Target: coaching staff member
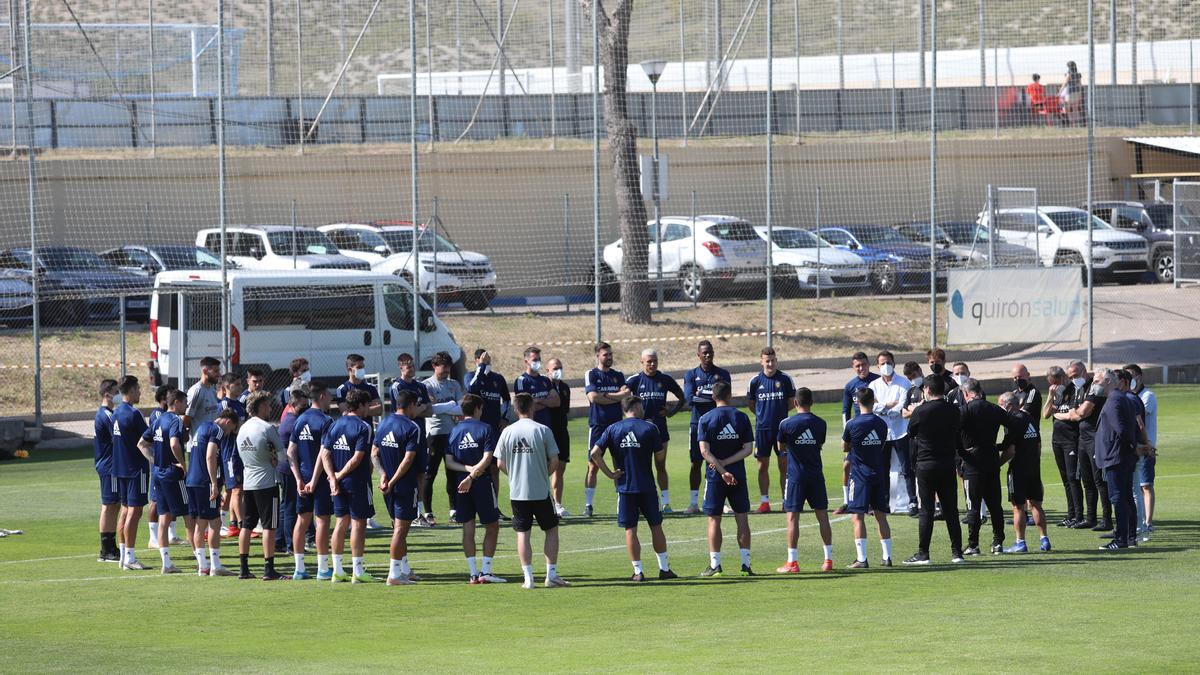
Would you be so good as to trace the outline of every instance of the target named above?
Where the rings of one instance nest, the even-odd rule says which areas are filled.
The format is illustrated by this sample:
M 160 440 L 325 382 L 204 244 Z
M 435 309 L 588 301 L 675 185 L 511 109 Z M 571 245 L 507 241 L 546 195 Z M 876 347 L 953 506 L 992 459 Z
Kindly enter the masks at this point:
M 978 539 L 981 521 L 981 510 L 985 505 L 990 515 L 993 534 L 991 550 L 994 555 L 1003 552 L 1005 517 L 1001 507 L 1001 492 L 999 470 L 1002 463 L 996 443 L 999 431 L 1014 425 L 1010 416 L 998 406 L 983 399 L 983 389 L 975 378 L 969 378 L 960 385 L 965 403 L 962 418 L 962 446 L 961 451 L 964 488 L 967 496 L 968 548 L 963 552 L 968 555 L 979 555 Z M 1024 428 L 1011 430 L 1015 439 Z M 1013 448 L 1006 448 L 1006 456 L 1012 456 Z
M 920 517 L 918 551 L 904 563 L 921 566 L 929 563 L 929 548 L 933 529 L 935 501 L 940 501 L 951 545 L 952 562 L 963 562 L 961 525 L 958 518 L 955 461 L 961 427 L 961 414 L 957 406 L 945 401 L 945 379 L 932 375 L 923 381 L 924 402 L 913 408 L 908 427 L 908 434 L 916 470 L 916 491 Z
M 1139 451 L 1146 453 L 1149 447 L 1137 445 L 1140 435 L 1135 404 L 1119 391 L 1116 371 L 1105 369 L 1096 374 L 1094 384 L 1098 395 L 1106 396 L 1098 418 L 1095 439 L 1095 457 L 1097 469 L 1103 470 L 1110 500 L 1115 511 L 1115 527 L 1113 541 L 1098 548 L 1111 551 L 1136 546 L 1137 534 L 1136 508 L 1133 499 L 1133 473 Z

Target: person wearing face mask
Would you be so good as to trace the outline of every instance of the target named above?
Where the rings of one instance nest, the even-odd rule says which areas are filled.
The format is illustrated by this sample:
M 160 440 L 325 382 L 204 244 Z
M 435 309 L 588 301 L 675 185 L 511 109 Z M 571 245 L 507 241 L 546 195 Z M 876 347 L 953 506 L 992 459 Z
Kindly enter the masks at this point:
M 1015 455 L 1016 448 L 1010 445 L 997 446 L 996 440 L 1000 429 L 1007 429 L 1006 441 L 1022 437 L 1026 429 L 1000 407 L 984 399 L 982 388 L 977 380 L 969 378 L 960 387 L 966 401 L 962 417 L 962 439 L 959 451 L 967 509 L 968 540 L 964 555 L 980 555 L 979 534 L 982 521 L 980 514 L 985 505 L 991 516 L 993 534 L 991 548 L 993 554 L 1003 553 L 1005 517 L 1001 507 L 1000 467 Z
M 1116 523 L 1112 541 L 1098 548 L 1102 550 L 1113 551 L 1137 546 L 1137 533 L 1136 510 L 1133 499 L 1133 473 L 1138 457 L 1154 453 L 1151 447 L 1140 442 L 1142 434 L 1137 419 L 1137 409 L 1130 397 L 1123 394 L 1119 382 L 1119 376 L 1114 370 L 1104 369 L 1096 374 L 1093 385 L 1094 395 L 1104 401 L 1097 416 L 1095 439 L 1095 465 L 1106 474 L 1106 485 L 1115 509 Z
M 931 376 L 922 382 L 923 403 L 915 407 L 910 417 L 908 430 L 912 441 L 912 453 L 916 467 L 918 503 L 920 512 L 918 548 L 916 554 L 904 561 L 907 565 L 926 565 L 930 563 L 929 551 L 935 517 L 935 504 L 940 504 L 945 513 L 945 521 L 951 548 L 951 562 L 963 563 L 961 524 L 958 519 L 957 493 L 955 487 L 955 460 L 960 442 L 961 411 L 944 400 L 945 378 Z
M 958 386 L 950 371 L 945 368 L 946 356 L 944 349 L 938 348 L 927 350 L 926 354 L 929 367 L 929 377 L 937 377 L 943 379 L 943 392 L 949 392 Z
M 438 465 L 443 464 L 449 450 L 448 439 L 456 423 L 455 416 L 461 414 L 460 403 L 466 392 L 462 384 L 451 377 L 453 358 L 445 351 L 434 354 L 430 361 L 434 374 L 420 383 L 425 387 L 430 405 L 430 414 L 424 418 L 424 423 L 429 460 L 421 496 L 425 513 L 432 512 L 433 479 L 437 476 Z M 445 486 L 450 517 L 453 522 L 457 483 L 448 479 Z
M 946 400 L 964 409 L 967 401 L 962 387 L 971 376 L 970 370 L 966 363 L 960 361 L 953 364 L 951 372 L 951 379 L 953 383 L 953 388 L 948 390 L 946 396 Z M 981 394 L 985 400 L 986 395 Z
M 1085 496 L 1086 518 L 1075 525 L 1075 529 L 1090 529 L 1100 532 L 1106 532 L 1112 529 L 1112 507 L 1104 482 L 1102 471 L 1096 467 L 1094 458 L 1097 423 L 1107 395 L 1102 388 L 1086 380 L 1086 369 L 1081 361 L 1072 361 L 1067 368 L 1067 373 L 1076 389 L 1074 407 L 1065 412 L 1056 413 L 1054 418 L 1077 423 L 1079 431 L 1076 448 L 1076 456 L 1078 464 L 1078 473 L 1082 480 Z M 1097 521 L 1097 503 L 1098 499 L 1102 509 L 1102 520 Z
M 366 381 L 365 358 L 361 355 L 352 353 L 347 356 L 345 362 L 348 377 L 347 381 L 337 387 L 334 393 L 334 401 L 343 415 L 349 410 L 346 402 L 346 398 L 350 392 L 356 390 L 365 392 L 369 397 L 369 402 L 361 412 L 363 421 L 369 425 L 373 424 L 374 416 L 382 414 L 383 408 L 382 402 L 377 388 Z
M 859 351 L 852 356 L 852 368 L 855 374 L 843 388 L 842 405 L 842 419 L 843 429 L 857 415 L 858 411 L 856 400 L 856 391 L 867 388 L 879 375 L 870 371 L 869 358 L 866 353 Z M 849 494 L 850 462 L 847 457 L 843 462 L 842 471 L 842 488 L 843 496 L 842 503 L 832 512 L 836 515 L 843 515 L 848 513 Z
M 1137 510 L 1138 532 L 1142 541 L 1148 541 L 1153 531 L 1153 515 L 1155 503 L 1154 485 L 1156 458 L 1154 454 L 1139 456 L 1134 470 L 1134 499 Z M 1143 410 L 1143 424 L 1148 446 L 1157 447 L 1157 399 L 1155 393 L 1145 386 L 1142 369 L 1136 364 L 1129 364 L 1123 369 L 1132 375 L 1129 391 L 1141 401 Z
M 536 346 L 528 346 L 524 351 L 523 356 L 526 370 L 513 381 L 513 394 L 528 393 L 533 399 L 533 418 L 535 422 L 552 428 L 553 411 L 561 406 L 561 400 L 558 394 L 558 390 L 549 377 L 543 374 L 544 369 L 540 348 Z M 561 497 L 555 500 L 555 510 L 560 518 Z
M 505 378 L 492 370 L 492 356 L 486 348 L 477 348 L 475 352 L 475 371 L 468 375 L 465 383 L 467 392 L 480 397 L 484 401 L 480 420 L 491 427 L 497 436 L 508 424 L 507 417 L 510 405 L 510 394 Z M 493 491 L 498 497 L 499 471 L 497 464 L 493 461 L 490 471 L 492 478 Z M 501 511 L 501 521 L 510 519 Z
M 658 369 L 658 354 L 656 350 L 647 348 L 641 352 L 640 359 L 642 369 L 626 380 L 626 386 L 632 395 L 641 399 L 644 419 L 651 422 L 657 427 L 662 445 L 662 452 L 654 456 L 657 483 L 661 497 L 661 511 L 665 514 L 673 513 L 669 500 L 669 479 L 667 471 L 666 460 L 670 436 L 666 420 L 685 406 L 685 394 L 674 378 Z M 672 394 L 678 399 L 674 406 L 667 406 L 667 394 Z M 560 461 L 562 446 L 560 443 Z
M 1077 389 L 1062 367 L 1052 365 L 1047 372 L 1048 389 L 1046 402 L 1041 413 L 1043 419 L 1052 419 L 1052 448 L 1066 497 L 1067 507 L 1066 517 L 1056 525 L 1071 528 L 1078 522 L 1084 522 L 1083 491 L 1078 472 L 1078 423 L 1056 418 L 1056 413 L 1067 413 L 1076 406 Z
M 1040 550 L 1047 553 L 1052 549 L 1046 529 L 1045 515 L 1041 505 L 1044 493 L 1040 472 L 1041 435 L 1038 426 L 1038 418 L 1030 415 L 1019 405 L 1020 397 L 1017 392 L 1004 392 L 999 398 L 999 404 L 1012 418 L 1013 423 L 1009 426 L 1002 446 L 1015 449 L 1007 473 L 1007 483 L 1010 503 L 1012 507 L 1015 541 L 1013 546 L 1005 549 L 1005 553 L 1022 554 L 1028 552 L 1025 535 L 1028 524 L 1027 514 L 1032 516 L 1033 524 L 1038 529 Z
M 290 362 L 289 367 L 289 372 L 292 378 L 291 382 L 288 386 L 281 390 L 278 396 L 279 402 L 283 409 L 280 418 L 280 422 L 290 412 L 295 414 L 295 411 L 290 408 L 290 395 L 293 390 L 298 389 L 312 381 L 308 360 L 302 357 L 297 357 Z
M 1018 363 L 1012 366 L 1012 375 L 1014 387 L 1013 392 L 1017 398 L 1018 407 L 1037 422 L 1042 410 L 1042 396 L 1035 386 L 1028 370 L 1024 364 Z
M 898 459 L 908 504 L 905 511 L 911 516 L 916 514 L 916 493 L 909 490 L 908 466 L 909 462 L 909 444 L 907 436 L 907 420 L 903 416 L 903 407 L 911 386 L 907 379 L 895 372 L 895 357 L 889 350 L 883 350 L 877 356 L 877 366 L 880 377 L 867 385 L 874 394 L 873 412 L 887 423 L 888 430 L 884 448 L 884 460 L 886 468 L 890 471 L 893 453 Z
M 901 412 L 902 418 L 910 420 L 916 408 L 924 402 L 923 386 L 925 378 L 918 362 L 914 361 L 904 363 L 903 370 L 904 377 L 909 381 L 910 386 L 905 395 Z M 909 442 L 908 462 L 906 468 L 905 479 L 910 501 L 909 516 L 914 518 L 919 517 L 919 510 L 915 478 L 916 472 L 915 452 L 911 434 L 907 435 Z
M 550 428 L 559 450 L 559 460 L 550 476 L 553 501 L 556 515 L 562 519 L 571 515 L 562 504 L 563 498 L 565 469 L 570 460 L 570 436 L 568 428 L 571 392 L 570 386 L 563 378 L 563 364 L 559 358 L 551 358 L 546 361 L 551 383 L 559 397 L 559 405 L 550 409 Z

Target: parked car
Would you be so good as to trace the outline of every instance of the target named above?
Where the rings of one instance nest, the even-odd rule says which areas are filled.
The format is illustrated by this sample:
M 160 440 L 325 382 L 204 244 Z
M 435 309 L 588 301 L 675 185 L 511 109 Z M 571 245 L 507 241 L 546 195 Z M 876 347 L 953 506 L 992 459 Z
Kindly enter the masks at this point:
M 291 360 L 300 355 L 308 359 L 312 377 L 334 385 L 345 380 L 345 357 L 348 350 L 364 355 L 366 372 L 384 372 L 392 369 L 400 352 L 415 353 L 412 337 L 413 317 L 411 285 L 393 275 L 376 272 L 322 269 L 298 275 L 280 271 L 246 270 L 228 271 L 231 366 L 239 371 L 254 366 L 267 371 L 269 383 L 291 381 L 285 373 Z M 222 342 L 219 301 L 219 271 L 162 272 L 156 277 L 152 303 L 151 356 L 160 376 L 175 383 L 183 369 L 184 347 L 179 322 L 181 315 L 187 319 L 187 374 L 192 380 L 200 375 L 197 356 L 221 352 Z M 420 313 L 421 345 L 418 370 L 423 374 L 431 374 L 430 358 L 439 351 L 446 351 L 454 358 L 453 377 L 463 377 L 463 352 L 448 329 L 425 304 Z
M 1140 202 L 1102 201 L 1093 203 L 1093 213 L 1110 225 L 1121 230 L 1135 232 L 1146 239 L 1148 247 L 1148 263 L 1157 280 L 1164 283 L 1173 283 L 1175 270 L 1173 221 L 1174 209 L 1172 204 L 1153 204 L 1147 205 Z
M 151 277 L 162 271 L 220 269 L 220 257 L 203 247 L 186 245 L 126 245 L 100 253 L 101 258 L 121 270 L 141 276 Z M 237 264 L 231 260 L 227 260 L 226 270 L 240 268 Z
M 930 280 L 930 252 L 928 244 L 917 244 L 907 239 L 894 229 L 882 225 L 868 224 L 851 224 L 823 227 L 819 231 L 820 236 L 834 246 L 854 253 L 862 258 L 870 267 L 869 279 L 871 286 L 876 292 L 890 294 L 913 288 L 928 288 Z M 935 250 L 936 276 L 939 288 L 945 285 L 946 269 L 958 261 L 954 255 L 944 250 Z
M 749 222 L 732 216 L 704 215 L 693 220 L 689 217 L 665 217 L 661 219 L 662 237 L 662 266 L 664 279 L 668 279 L 689 301 L 703 300 L 718 291 L 765 281 L 767 245 Z M 618 276 L 622 273 L 623 241 L 619 239 L 604 248 L 601 270 L 602 299 L 611 300 L 618 298 Z M 648 225 L 648 268 L 651 281 L 656 278 L 658 259 L 656 240 L 657 224 L 651 220 Z
M 0 269 L 0 323 L 14 327 L 26 326 L 32 323 L 33 290 L 27 270 Z
M 34 273 L 39 275 L 40 312 L 48 325 L 77 326 L 91 320 L 114 320 L 120 313 L 119 297 L 124 296 L 126 319 L 134 321 L 145 321 L 149 315 L 151 282 L 146 278 L 120 271 L 106 262 L 93 252 L 81 248 L 65 246 L 39 247 L 36 269 L 29 248 L 16 248 L 0 253 L 0 269 L 23 270 L 26 275 Z
M 996 233 L 1003 240 L 1036 249 L 1043 266 L 1077 265 L 1081 268 L 1086 283 L 1086 271 L 1084 267 L 1088 246 L 1088 213 L 1081 209 L 1058 206 L 1044 206 L 1036 209 L 1032 207 L 1006 208 L 996 210 Z M 1147 241 L 1137 234 L 1113 228 L 1098 218 L 1092 216 L 1092 259 L 1093 275 L 1096 280 L 1114 280 L 1120 283 L 1136 283 L 1147 269 Z M 987 227 L 990 216 L 988 210 L 979 214 L 979 224 Z
M 987 231 L 974 222 L 942 222 L 937 225 L 935 236 L 937 243 L 957 258 L 957 265 L 964 267 L 988 267 L 990 251 L 995 251 L 995 266 L 1014 266 L 1036 264 L 1036 252 L 1026 247 L 997 240 L 990 248 Z M 896 225 L 895 229 L 914 243 L 925 244 L 929 241 L 929 224 L 917 222 Z
M 345 255 L 367 262 L 373 270 L 398 275 L 412 283 L 419 260 L 420 268 L 419 280 L 422 294 L 432 295 L 436 291 L 439 302 L 462 302 L 467 309 L 475 311 L 487 308 L 496 295 L 496 274 L 490 259 L 482 254 L 461 249 L 453 242 L 427 228 L 414 228 L 409 221 L 378 221 L 371 223 L 339 223 L 316 228 L 330 237 Z M 413 231 L 418 230 L 417 245 L 419 250 L 416 261 L 412 255 Z
M 776 275 L 776 286 L 784 295 L 797 295 L 803 292 L 821 290 L 859 291 L 868 288 L 869 267 L 861 257 L 851 252 L 836 248 L 808 230 L 790 227 L 774 227 L 771 233 L 773 245 L 773 262 Z M 766 226 L 756 226 L 755 230 L 766 242 L 768 234 Z
M 323 233 L 311 228 L 279 225 L 226 226 L 226 256 L 243 268 L 279 270 L 288 269 L 346 269 L 366 271 L 371 268 L 366 262 L 342 255 L 336 245 Z M 221 247 L 221 236 L 218 227 L 199 230 L 194 243 L 219 254 Z

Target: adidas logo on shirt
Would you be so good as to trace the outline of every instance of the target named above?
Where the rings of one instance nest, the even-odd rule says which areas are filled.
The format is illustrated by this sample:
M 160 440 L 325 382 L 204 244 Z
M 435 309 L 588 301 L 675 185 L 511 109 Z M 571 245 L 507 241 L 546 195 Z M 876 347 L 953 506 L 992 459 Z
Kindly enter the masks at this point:
M 514 446 L 513 451 L 516 453 L 532 453 L 533 449 L 528 440 L 524 438 L 518 438 Z
M 392 432 L 389 432 L 380 442 L 380 446 L 384 447 L 397 448 L 398 444 Z
M 1038 438 L 1038 431 L 1031 422 L 1028 426 L 1024 436 L 1025 439 L 1031 439 Z
M 868 435 L 860 444 L 864 446 L 871 445 L 882 445 L 882 442 L 875 430 L 872 430 Z
M 313 441 L 314 439 L 308 424 L 306 424 L 302 429 L 300 435 L 298 436 L 298 440 L 303 441 Z
M 121 436 L 121 432 L 120 427 L 118 421 L 114 419 L 113 423 L 113 427 L 112 436 Z
M 633 432 L 628 432 L 625 437 L 621 440 L 620 445 L 621 448 L 640 448 L 641 446 L 638 440 Z
M 477 448 L 479 447 L 477 442 L 468 431 L 461 440 L 458 447 L 461 449 Z
M 717 440 L 738 440 L 739 435 L 735 428 L 730 424 L 727 423 L 717 436 Z
M 798 437 L 796 439 L 794 443 L 797 445 L 815 445 L 815 437 L 810 429 L 805 429 L 803 433 Z
M 334 450 L 349 451 L 350 447 L 346 438 L 344 434 L 342 434 L 335 443 L 333 447 Z
M 241 449 L 249 451 L 253 451 L 255 448 L 253 440 L 248 437 L 242 441 L 241 445 Z
M 163 437 L 161 427 L 157 427 L 153 439 L 156 442 L 163 442 Z

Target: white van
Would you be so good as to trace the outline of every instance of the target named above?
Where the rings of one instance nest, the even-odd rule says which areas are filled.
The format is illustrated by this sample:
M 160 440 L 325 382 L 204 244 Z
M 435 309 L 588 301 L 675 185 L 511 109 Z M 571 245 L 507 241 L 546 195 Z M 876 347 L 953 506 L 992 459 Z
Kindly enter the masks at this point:
M 292 359 L 303 356 L 309 360 L 312 377 L 333 384 L 345 381 L 345 358 L 350 352 L 364 355 L 366 372 L 393 373 L 398 354 L 413 351 L 411 286 L 392 274 L 340 270 L 307 270 L 300 274 L 290 271 L 238 270 L 228 272 L 230 291 L 230 367 L 237 372 L 255 366 L 268 372 L 268 387 L 278 387 L 291 381 L 286 371 Z M 207 355 L 220 356 L 220 271 L 176 271 L 157 274 L 151 304 L 151 360 L 165 381 L 177 381 L 184 353 L 187 358 L 187 380 L 199 378 L 199 359 Z M 422 301 L 419 374 L 431 374 L 430 357 L 444 350 L 454 359 L 453 377 L 462 379 L 464 354 L 448 329 Z

